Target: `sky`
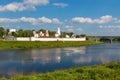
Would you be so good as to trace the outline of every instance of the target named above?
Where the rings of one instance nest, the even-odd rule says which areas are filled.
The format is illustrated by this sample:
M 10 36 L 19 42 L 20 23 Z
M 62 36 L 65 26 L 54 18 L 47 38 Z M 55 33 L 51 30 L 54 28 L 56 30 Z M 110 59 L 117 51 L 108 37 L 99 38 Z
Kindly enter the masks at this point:
M 15 29 L 19 30 L 20 29 L 31 30 L 35 29 L 34 30 L 46 29 L 48 30 L 57 31 L 58 26 L 62 31 L 68 32 L 72 32 L 76 34 L 85 34 L 89 36 L 119 36 L 120 34 L 120 0 L 0 0 L 0 26 L 5 28 L 6 29 Z

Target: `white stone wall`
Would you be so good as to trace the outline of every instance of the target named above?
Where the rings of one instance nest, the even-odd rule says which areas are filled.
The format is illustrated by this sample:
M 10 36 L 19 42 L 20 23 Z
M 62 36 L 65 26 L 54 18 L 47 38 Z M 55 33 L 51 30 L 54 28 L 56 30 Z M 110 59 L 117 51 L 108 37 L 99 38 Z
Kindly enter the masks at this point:
M 31 37 L 31 41 L 57 41 L 57 38 L 39 38 Z
M 30 41 L 31 40 L 30 37 L 18 37 L 14 40 L 21 41 Z
M 60 38 L 59 41 L 86 41 L 86 40 L 85 36 L 84 38 Z
M 28 37 L 18 37 L 14 40 L 21 41 L 86 41 L 86 40 L 85 36 L 84 38 L 40 38 L 30 37 L 32 38 Z

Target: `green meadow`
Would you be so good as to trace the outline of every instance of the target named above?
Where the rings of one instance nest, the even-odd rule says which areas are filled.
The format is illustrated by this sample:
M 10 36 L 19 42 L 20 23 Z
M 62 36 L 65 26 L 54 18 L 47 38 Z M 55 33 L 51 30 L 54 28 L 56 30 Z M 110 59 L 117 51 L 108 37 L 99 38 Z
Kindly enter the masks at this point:
M 13 76 L 8 79 L 4 77 L 0 79 L 1 80 L 120 80 L 120 62 L 113 62 L 111 63 L 98 65 L 90 66 L 81 67 L 66 69 L 68 70 L 61 70 L 52 72 L 44 73 L 37 73 L 39 74 L 34 73 L 29 75 L 23 75 L 21 74 Z
M 69 41 L 71 42 L 67 41 L 66 42 L 60 41 L 51 41 L 45 42 L 47 41 L 0 41 L 0 49 L 26 49 L 41 48 L 54 48 L 69 47 L 73 47 L 86 46 L 98 44 L 101 44 L 101 42 L 97 42 L 85 41 Z

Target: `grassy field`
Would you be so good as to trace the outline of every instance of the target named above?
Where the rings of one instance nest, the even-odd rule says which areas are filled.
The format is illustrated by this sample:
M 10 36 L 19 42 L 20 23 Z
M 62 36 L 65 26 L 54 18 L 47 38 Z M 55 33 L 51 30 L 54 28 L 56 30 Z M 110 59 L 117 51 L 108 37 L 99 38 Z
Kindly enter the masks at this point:
M 12 77 L 8 79 L 4 78 L 4 77 L 0 79 L 1 80 L 120 80 L 120 62 L 113 62 L 115 63 L 101 64 L 103 65 L 88 66 L 84 67 L 72 68 L 67 70 L 63 70 L 52 72 L 41 74 L 43 73 L 39 74 L 32 74 L 24 76 L 25 75 L 17 75 Z
M 25 49 L 40 48 L 52 48 L 67 47 L 71 47 L 82 46 L 86 46 L 98 44 L 102 44 L 100 42 L 96 42 L 86 41 L 76 41 L 70 42 L 66 41 L 66 42 L 59 41 L 53 42 L 55 41 L 51 42 L 53 41 L 49 42 L 35 41 L 0 41 L 0 49 Z

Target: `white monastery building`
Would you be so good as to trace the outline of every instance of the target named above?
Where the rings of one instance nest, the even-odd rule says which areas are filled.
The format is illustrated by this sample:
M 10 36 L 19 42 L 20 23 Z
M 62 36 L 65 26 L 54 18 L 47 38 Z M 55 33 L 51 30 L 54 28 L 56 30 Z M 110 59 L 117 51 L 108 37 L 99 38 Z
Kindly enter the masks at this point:
M 55 34 L 55 37 L 53 38 L 49 37 L 49 33 L 47 29 L 45 33 L 44 33 L 41 31 L 38 33 L 37 34 L 35 30 L 33 30 L 33 36 L 31 37 L 6 37 L 5 40 L 10 40 L 23 41 L 86 41 L 86 37 L 78 37 L 80 38 L 71 37 L 68 35 L 66 35 L 66 38 L 60 38 L 61 34 L 60 28 L 58 28 Z M 10 32 L 16 32 L 16 30 L 14 29 L 10 29 Z M 44 36 L 44 37 L 43 38 L 43 36 Z

